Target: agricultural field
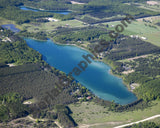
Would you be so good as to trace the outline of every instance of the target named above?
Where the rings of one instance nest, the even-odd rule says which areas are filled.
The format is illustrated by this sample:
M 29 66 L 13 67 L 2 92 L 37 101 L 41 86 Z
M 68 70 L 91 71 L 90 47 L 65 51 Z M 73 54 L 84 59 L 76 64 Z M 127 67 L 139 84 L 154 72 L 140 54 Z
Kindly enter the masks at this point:
M 15 28 L 18 28 L 22 30 L 27 30 L 29 32 L 39 32 L 41 31 L 50 32 L 56 29 L 57 29 L 57 27 L 73 28 L 80 27 L 85 27 L 88 25 L 83 24 L 83 22 L 76 20 L 77 19 L 64 21 L 57 20 L 44 23 L 39 23 L 35 22 L 37 23 L 31 22 L 33 23 L 26 23 L 19 25 L 18 23 L 17 25 L 15 21 L 5 19 L 0 17 L 0 25 L 9 24 L 13 24 L 17 27 Z
M 21 26 L 25 29 L 27 29 L 27 31 L 32 32 L 37 32 L 41 31 L 50 32 L 56 29 L 58 28 L 56 27 L 64 27 L 68 28 L 81 27 L 86 27 L 86 25 L 82 24 L 84 23 L 75 19 L 74 20 L 60 21 L 52 21 L 44 23 L 36 23 L 24 24 Z
M 122 34 L 130 36 L 133 35 L 138 35 L 139 38 L 143 38 L 141 37 L 147 38 L 145 39 L 144 40 L 153 44 L 157 46 L 160 46 L 160 26 L 159 26 L 156 24 L 160 22 L 160 16 L 156 16 L 154 17 L 150 17 L 138 19 L 130 24 L 129 24 L 127 28 L 125 28 L 123 32 L 122 33 Z M 108 24 L 110 29 L 113 30 L 116 25 L 121 24 L 121 22 L 120 21 L 116 21 L 114 22 L 110 22 L 104 23 L 102 24 L 106 25 Z
M 107 106 L 106 108 L 102 106 L 96 104 L 92 102 L 84 102 L 80 104 L 73 104 L 69 105 L 69 107 L 73 113 L 71 115 L 74 120 L 79 124 L 80 128 L 85 128 L 84 126 L 90 125 L 91 127 L 88 128 L 106 128 L 117 126 L 128 123 L 133 122 L 147 118 L 155 115 L 160 114 L 160 109 L 159 111 L 160 105 L 160 101 L 154 101 L 150 104 L 154 106 L 152 106 L 147 108 L 143 110 L 137 110 L 126 112 L 128 111 L 122 112 L 116 112 L 108 111 L 108 110 Z M 157 121 L 156 118 L 155 121 Z
M 160 1 L 156 0 L 158 1 L 148 1 L 145 3 L 136 3 L 134 4 L 140 8 L 149 10 L 157 12 L 160 12 Z

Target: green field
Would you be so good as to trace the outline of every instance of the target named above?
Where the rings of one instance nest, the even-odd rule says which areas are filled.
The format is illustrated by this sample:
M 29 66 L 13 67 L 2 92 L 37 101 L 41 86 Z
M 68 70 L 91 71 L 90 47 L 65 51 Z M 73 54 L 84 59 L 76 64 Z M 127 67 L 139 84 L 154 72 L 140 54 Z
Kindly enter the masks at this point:
M 58 27 L 66 27 L 70 28 L 79 27 L 86 27 L 86 25 L 82 25 L 84 24 L 82 22 L 75 19 L 74 20 L 60 21 L 51 22 L 43 23 L 34 23 L 36 24 L 32 23 L 28 24 L 23 24 L 22 26 L 23 28 L 28 30 L 30 32 L 37 32 L 41 31 L 50 32 L 54 30 Z
M 154 18 L 153 16 L 153 20 L 151 17 L 152 22 L 151 23 L 142 21 L 141 20 L 132 22 L 132 23 L 127 25 L 129 26 L 123 30 L 125 31 L 122 32 L 122 34 L 130 36 L 131 35 L 138 35 L 140 37 L 146 37 L 147 39 L 145 41 L 149 42 L 155 45 L 160 46 L 160 26 L 155 25 L 155 23 L 159 22 L 160 21 L 160 17 Z M 121 22 L 120 21 L 117 21 L 113 22 L 104 23 L 105 25 L 107 24 L 111 27 L 109 28 L 113 30 L 114 29 L 116 25 L 121 24 Z M 110 26 L 114 25 L 114 27 L 112 27 Z
M 81 126 L 83 124 L 91 124 L 93 125 L 98 123 L 99 124 L 98 126 L 94 126 L 94 128 L 99 128 L 104 126 L 104 128 L 112 127 L 115 126 L 125 124 L 132 122 L 133 122 L 144 119 L 148 117 L 153 116 L 159 114 L 160 114 L 160 101 L 155 101 L 153 102 L 152 103 L 153 107 L 149 107 L 143 110 L 137 110 L 128 112 L 124 112 L 118 113 L 120 112 L 114 112 L 108 111 L 108 108 L 104 108 L 103 106 L 97 105 L 95 103 L 91 102 L 90 103 L 84 102 L 80 104 L 75 104 L 69 105 L 70 108 L 73 113 L 72 115 L 71 115 L 76 122 Z
M 142 3 L 136 3 L 137 6 L 138 4 L 139 8 L 141 8 L 146 9 L 157 12 L 160 12 L 160 2 L 158 1 L 157 0 L 158 4 L 157 5 L 153 5 L 151 6 L 145 3 L 146 4 Z
M 22 30 L 25 29 L 27 29 L 27 31 L 32 32 L 37 32 L 41 31 L 50 32 L 56 29 L 58 28 L 56 27 L 66 27 L 70 28 L 81 27 L 85 27 L 88 25 L 84 25 L 83 22 L 79 21 L 75 19 L 74 20 L 60 21 L 41 23 L 25 23 L 21 25 L 16 24 L 15 21 L 8 20 L 0 17 L 0 25 L 8 24 L 12 24 L 16 25 L 16 27 Z

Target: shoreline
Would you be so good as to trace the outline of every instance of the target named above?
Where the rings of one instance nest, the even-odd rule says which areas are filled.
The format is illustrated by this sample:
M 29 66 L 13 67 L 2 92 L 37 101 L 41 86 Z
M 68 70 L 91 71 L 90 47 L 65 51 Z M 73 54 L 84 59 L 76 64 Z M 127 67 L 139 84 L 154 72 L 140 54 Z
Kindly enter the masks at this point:
M 109 65 L 111 68 L 109 71 L 110 74 L 119 78 L 123 80 L 122 81 L 125 86 L 126 88 L 127 86 L 128 91 L 132 92 L 137 98 L 138 99 L 137 95 L 131 90 L 130 85 L 125 82 L 124 81 L 123 76 L 118 75 L 113 73 L 111 69 L 113 68 L 112 65 L 111 65 L 104 60 L 104 58 L 100 59 L 97 59 L 96 57 L 95 61 L 103 62 L 105 64 Z M 67 45 L 70 46 L 74 46 L 82 49 L 91 53 L 92 55 L 92 52 L 85 48 L 77 45 L 75 44 L 63 44 L 56 42 L 55 42 L 52 40 L 55 44 L 67 46 Z M 95 57 L 94 54 L 93 56 Z M 100 97 L 100 99 L 101 99 L 101 98 Z
M 137 99 L 136 102 L 138 99 L 138 98 L 134 92 L 132 91 L 131 90 L 130 86 L 126 83 L 124 82 L 123 77 L 113 73 L 112 72 L 111 70 L 113 67 L 113 66 L 108 63 L 106 63 L 108 62 L 103 59 L 105 58 L 101 59 L 97 59 L 96 57 L 95 61 L 103 62 L 104 64 L 108 65 L 111 69 L 109 70 L 109 72 L 110 74 L 119 78 L 122 79 L 122 83 L 123 83 L 126 88 L 127 86 L 127 90 L 135 95 Z M 59 45 L 68 46 L 66 45 L 71 46 L 77 47 L 83 50 L 87 51 L 95 57 L 92 53 L 90 53 L 92 52 L 87 49 L 83 47 L 79 46 L 75 44 L 62 44 L 58 42 L 53 41 L 53 39 L 49 38 L 46 40 L 50 40 L 57 45 Z M 97 96 L 91 91 L 90 91 L 92 95 L 95 95 L 93 96 L 97 97 L 102 100 L 107 101 L 109 100 L 105 100 Z M 43 40 L 39 40 L 37 39 L 35 40 L 41 41 Z M 82 86 L 86 87 L 83 85 L 82 85 Z M 119 104 L 118 102 L 117 104 Z M 129 104 L 131 104 L 130 102 Z
M 66 11 L 71 12 L 75 12 L 72 10 L 47 10 L 40 8 L 36 8 L 24 5 L 18 7 L 25 7 L 31 9 L 32 9 L 39 11 L 50 12 L 54 11 L 53 12 L 55 11 L 56 12 L 63 12 L 65 11 L 68 12 Z
M 125 82 L 124 81 L 123 76 L 119 75 L 113 73 L 111 69 L 113 69 L 113 66 L 108 63 L 108 62 L 103 59 L 105 58 L 99 59 L 95 57 L 89 49 L 79 46 L 76 44 L 64 44 L 57 42 L 56 43 L 53 39 L 49 38 L 46 40 L 41 40 L 30 37 L 30 38 L 40 41 L 45 41 L 50 40 L 54 43 L 58 45 L 67 46 L 72 46 L 77 47 L 88 52 L 94 56 L 95 58 L 94 60 L 97 61 L 102 62 L 107 65 L 111 68 L 109 71 L 110 74 L 119 78 L 122 79 L 122 83 L 126 86 L 124 87 L 127 87 L 128 91 L 129 91 L 134 94 L 137 98 L 138 100 L 138 98 L 131 88 L 130 85 Z
M 121 79 L 122 79 L 123 84 L 127 87 L 128 91 L 132 92 L 137 98 L 138 99 L 137 95 L 134 93 L 129 84 L 124 81 L 123 76 L 124 75 L 120 75 L 113 73 L 111 69 L 114 68 L 108 63 L 103 61 L 103 62 L 111 67 L 110 71 L 109 72 L 110 74 L 115 76 Z

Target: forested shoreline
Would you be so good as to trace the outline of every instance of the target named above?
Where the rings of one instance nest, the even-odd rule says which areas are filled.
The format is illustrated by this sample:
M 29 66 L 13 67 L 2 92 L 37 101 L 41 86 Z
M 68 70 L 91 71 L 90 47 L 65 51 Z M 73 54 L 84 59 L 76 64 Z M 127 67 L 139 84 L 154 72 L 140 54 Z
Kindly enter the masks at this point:
M 1 94 L 0 101 L 0 122 L 7 122 L 13 119 L 23 117 L 29 114 L 33 114 L 37 119 L 40 112 L 48 108 L 41 109 L 43 110 L 38 110 L 38 108 L 34 107 L 46 94 L 46 92 L 51 90 L 56 87 L 55 83 L 60 82 L 59 80 L 61 77 L 62 82 L 66 82 L 66 79 L 70 79 L 72 82 L 66 87 L 62 91 L 59 96 L 54 99 L 54 104 L 49 104 L 49 109 L 54 109 L 54 106 L 59 104 L 63 108 L 69 104 L 79 102 L 78 97 L 83 96 L 85 97 L 80 101 L 87 101 L 86 97 L 90 96 L 94 97 L 94 95 L 90 93 L 87 89 L 78 83 L 72 78 L 67 77 L 65 73 L 54 68 L 50 66 L 42 60 L 41 54 L 31 48 L 28 47 L 25 41 L 15 34 L 9 30 L 4 29 L 0 26 L 0 32 L 2 40 L 0 40 L 0 47 L 1 51 L 0 58 L 0 87 L 1 85 L 0 94 Z M 54 119 L 59 119 L 64 126 L 75 126 L 74 120 L 69 116 L 69 113 L 65 113 L 59 108 L 57 115 Z M 25 105 L 21 103 L 26 100 L 33 99 L 33 98 L 37 100 L 31 105 Z M 3 41 L 3 37 L 9 39 L 8 41 Z M 77 91 L 78 88 L 79 92 L 73 95 L 73 92 Z M 14 96 L 17 101 L 9 101 L 13 99 Z M 19 110 L 16 110 L 17 105 L 19 106 Z M 11 64 L 14 66 L 12 67 L 6 64 Z M 11 104 L 15 106 L 14 108 L 11 108 Z M 20 102 L 17 97 L 17 96 L 20 97 Z M 8 99 L 3 99 L 8 96 Z M 13 112 L 12 116 L 8 113 L 12 113 Z M 51 91 L 55 94 L 56 92 Z
M 37 18 L 49 17 L 53 17 L 62 20 L 70 20 L 76 18 L 83 21 L 91 24 L 94 23 L 100 23 L 112 20 L 116 18 L 106 19 L 104 18 L 109 17 L 120 15 L 123 16 L 127 14 L 133 15 L 134 16 L 138 18 L 139 17 L 151 16 L 158 15 L 159 13 L 152 11 L 139 8 L 134 5 L 133 4 L 131 9 L 130 5 L 124 4 L 124 0 L 119 1 L 115 1 L 113 2 L 108 0 L 102 1 L 104 0 L 98 0 L 90 1 L 90 0 L 85 4 L 81 5 L 73 4 L 68 0 L 69 1 L 55 1 L 47 0 L 47 2 L 42 0 L 40 2 L 35 0 L 34 1 L 20 0 L 17 1 L 13 0 L 1 0 L 0 3 L 0 16 L 10 20 L 14 20 L 15 21 L 19 24 L 27 23 L 31 22 L 36 21 Z M 18 7 L 23 5 L 27 5 L 26 6 L 48 10 L 70 10 L 74 11 L 70 14 L 66 15 L 53 13 L 45 12 L 35 12 L 22 10 Z M 83 17 L 83 15 L 90 15 L 90 16 L 99 18 L 99 20 L 97 20 L 93 18 L 90 19 L 86 17 Z M 120 18 L 116 19 L 116 20 L 121 19 Z
M 128 1 L 120 0 L 111 1 L 107 0 L 76 0 L 74 1 L 85 3 L 81 5 L 73 5 L 70 0 L 63 1 L 61 0 L 56 1 L 50 0 L 45 1 L 43 0 L 35 0 L 31 1 L 23 0 L 0 0 L 0 17 L 13 21 L 19 25 L 31 23 L 37 25 L 36 23 L 45 23 L 50 21 L 44 19 L 49 17 L 58 19 L 61 21 L 77 19 L 87 26 L 80 27 L 71 27 L 65 23 L 65 26 L 58 27 L 49 32 L 44 31 L 34 32 L 29 32 L 26 28 L 20 32 L 15 34 L 9 30 L 4 29 L 0 27 L 0 83 L 1 88 L 0 93 L 0 123 L 9 121 L 32 114 L 34 118 L 57 120 L 64 126 L 73 127 L 78 126 L 74 120 L 70 115 L 72 113 L 68 105 L 72 103 L 90 102 L 91 101 L 104 107 L 108 107 L 109 111 L 117 112 L 132 111 L 140 109 L 144 109 L 147 107 L 151 107 L 151 102 L 155 100 L 160 100 L 160 90 L 159 86 L 160 80 L 160 48 L 139 38 L 134 38 L 120 34 L 117 39 L 114 40 L 109 37 L 109 33 L 110 27 L 100 23 L 121 19 L 120 17 L 116 18 L 106 19 L 108 17 L 120 15 L 122 16 L 129 14 L 137 17 L 154 16 L 160 14 L 157 12 L 139 8 L 133 5 L 133 8 L 123 2 L 146 2 L 146 0 L 126 0 Z M 50 38 L 56 42 L 63 44 L 75 44 L 93 52 L 97 52 L 92 49 L 99 45 L 100 40 L 112 41 L 107 48 L 104 48 L 96 53 L 98 56 L 98 60 L 108 63 L 112 68 L 112 73 L 121 77 L 131 90 L 131 86 L 136 85 L 133 91 L 139 99 L 133 103 L 126 105 L 120 105 L 113 102 L 105 101 L 97 97 L 86 88 L 70 77 L 69 77 L 63 72 L 55 68 L 50 66 L 42 59 L 42 55 L 38 52 L 27 46 L 26 42 L 20 37 L 29 37 L 41 40 L 46 40 Z M 40 110 L 34 106 L 45 96 L 47 92 L 57 87 L 55 83 L 59 81 L 60 78 L 66 84 L 68 78 L 72 83 L 62 90 L 59 96 L 54 99 L 54 104 L 51 103 L 47 108 Z M 39 9 L 54 10 L 72 10 L 71 14 L 67 15 L 45 12 L 39 12 L 25 11 L 18 8 L 23 5 Z M 26 100 L 35 99 L 36 99 L 32 104 L 28 105 L 22 104 Z M 142 124 L 134 126 L 137 127 L 143 125 L 148 125 L 155 126 L 155 124 Z M 140 56 L 146 56 L 136 59 L 131 59 Z M 131 73 L 126 74 L 124 73 L 131 71 Z M 87 97 L 91 97 L 91 99 L 87 99 Z M 51 123 L 47 123 L 48 127 Z

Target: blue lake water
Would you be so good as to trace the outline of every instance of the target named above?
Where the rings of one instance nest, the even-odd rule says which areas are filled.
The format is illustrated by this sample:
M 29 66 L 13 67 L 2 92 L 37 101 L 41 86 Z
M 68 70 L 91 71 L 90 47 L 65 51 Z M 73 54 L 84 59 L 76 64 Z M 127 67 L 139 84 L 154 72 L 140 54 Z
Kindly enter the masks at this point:
M 1 25 L 3 28 L 8 29 L 14 32 L 19 32 L 20 30 L 21 29 L 16 28 L 14 24 L 4 24 L 6 25 Z
M 42 12 L 46 12 L 57 13 L 67 15 L 72 12 L 70 11 L 54 11 L 44 10 L 40 10 L 27 7 L 23 6 L 20 6 L 20 9 L 24 10 L 28 11 L 27 10 L 36 12 L 41 11 Z
M 122 79 L 112 75 L 109 73 L 110 69 L 110 67 L 102 62 L 97 61 L 93 61 L 91 58 L 92 62 L 93 63 L 89 64 L 85 71 L 82 71 L 80 75 L 78 76 L 73 75 L 73 77 L 90 90 L 97 96 L 105 100 L 112 101 L 113 99 L 116 103 L 123 104 L 127 104 L 133 102 L 137 100 L 136 96 L 128 90 L 126 86 L 123 83 Z M 26 39 L 25 39 L 29 47 L 30 47 L 38 51 L 43 55 L 43 59 L 49 64 L 54 67 L 68 74 L 70 72 L 71 72 L 74 67 L 78 67 L 79 62 L 84 60 L 85 59 L 81 56 L 84 55 L 90 54 L 89 52 L 74 46 L 70 46 L 58 45 L 51 41 L 52 40 L 44 41 L 39 41 L 28 38 Z

